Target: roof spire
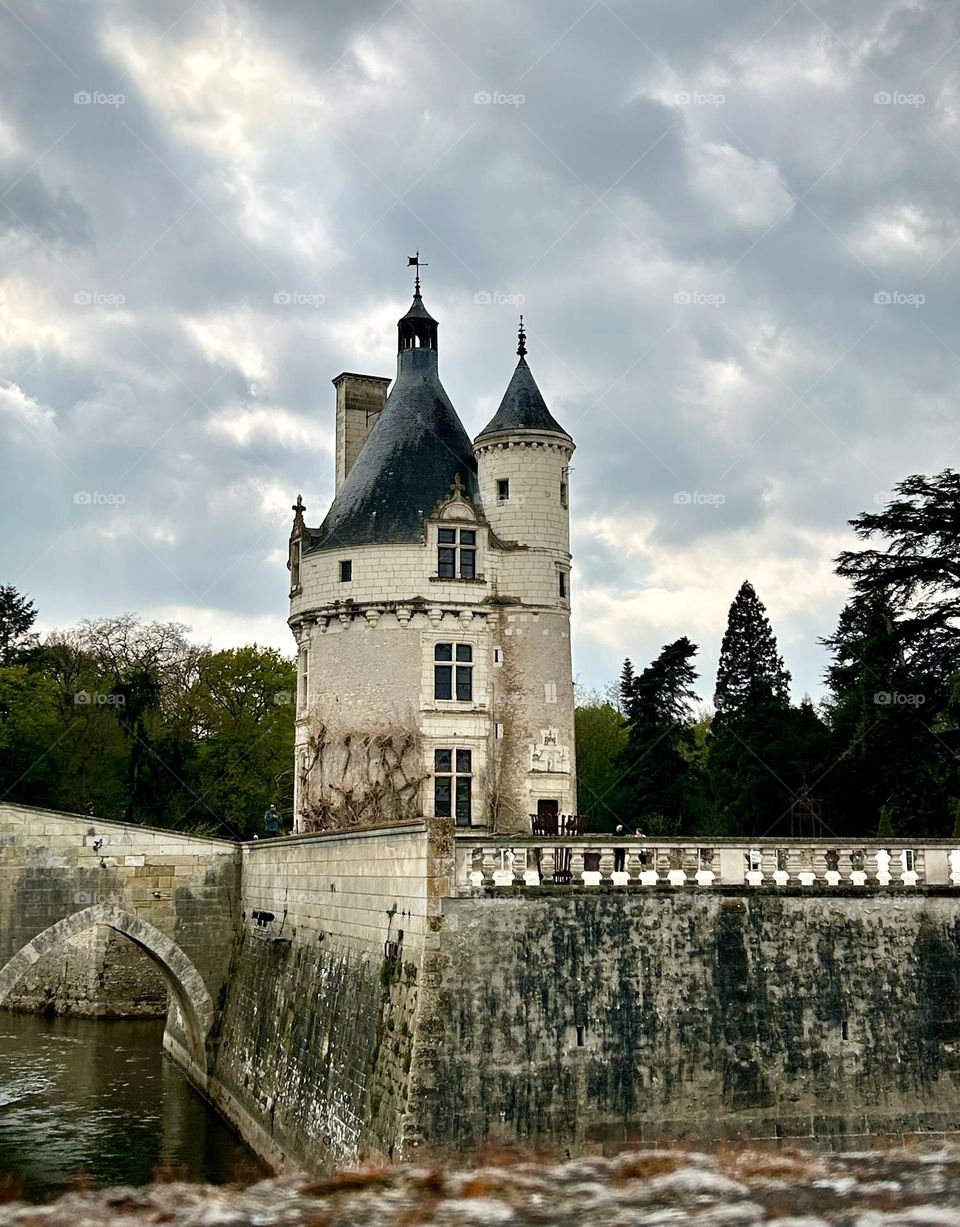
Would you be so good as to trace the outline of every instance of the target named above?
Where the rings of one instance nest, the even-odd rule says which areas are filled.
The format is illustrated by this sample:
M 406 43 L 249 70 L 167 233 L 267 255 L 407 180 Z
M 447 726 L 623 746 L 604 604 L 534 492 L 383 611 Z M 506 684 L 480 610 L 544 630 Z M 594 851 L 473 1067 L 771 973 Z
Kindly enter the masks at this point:
M 427 262 L 421 262 L 419 255 L 419 247 L 414 257 L 408 257 L 408 267 L 415 266 L 417 270 L 415 277 L 415 289 L 414 294 L 418 299 L 421 295 L 419 271 L 420 267 L 428 267 Z
M 526 343 L 526 334 L 523 322 L 522 312 L 519 317 L 518 340 L 517 355 L 522 358 L 527 354 Z

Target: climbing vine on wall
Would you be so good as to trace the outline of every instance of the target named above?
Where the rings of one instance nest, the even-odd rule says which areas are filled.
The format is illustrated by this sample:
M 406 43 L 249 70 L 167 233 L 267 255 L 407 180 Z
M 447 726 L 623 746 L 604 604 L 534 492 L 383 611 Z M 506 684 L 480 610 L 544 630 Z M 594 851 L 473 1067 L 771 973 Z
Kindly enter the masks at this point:
M 421 816 L 421 788 L 428 775 L 423 769 L 423 742 L 418 730 L 410 728 L 334 731 L 321 723 L 315 725 L 307 744 L 307 757 L 300 773 L 299 790 L 303 831 L 317 832 L 414 820 Z
M 494 716 L 501 729 L 499 738 L 493 741 L 490 756 L 489 785 L 491 830 L 497 833 L 513 833 L 524 832 L 528 829 L 525 810 L 515 782 L 518 776 L 519 759 L 524 747 L 520 739 L 518 704 L 524 691 L 505 631 L 505 616 L 501 610 L 499 640 L 503 647 L 502 667 L 498 670 L 494 693 Z

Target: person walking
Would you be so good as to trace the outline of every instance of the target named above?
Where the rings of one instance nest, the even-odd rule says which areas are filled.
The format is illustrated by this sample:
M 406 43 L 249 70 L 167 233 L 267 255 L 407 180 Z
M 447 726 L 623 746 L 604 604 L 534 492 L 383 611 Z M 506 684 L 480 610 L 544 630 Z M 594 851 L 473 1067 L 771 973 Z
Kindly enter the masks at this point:
M 266 838 L 275 837 L 278 835 L 280 816 L 275 803 L 271 803 L 264 815 L 264 834 Z

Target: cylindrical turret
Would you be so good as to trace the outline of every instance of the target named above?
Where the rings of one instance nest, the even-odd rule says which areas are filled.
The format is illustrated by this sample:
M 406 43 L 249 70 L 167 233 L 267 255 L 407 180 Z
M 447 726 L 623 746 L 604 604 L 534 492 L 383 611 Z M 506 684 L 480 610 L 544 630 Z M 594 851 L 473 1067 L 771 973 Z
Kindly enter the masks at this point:
M 527 364 L 525 338 L 521 320 L 518 363 L 496 415 L 474 441 L 481 501 L 489 524 L 506 549 L 499 584 L 502 595 L 515 595 L 528 603 L 568 606 L 570 558 L 569 523 L 569 465 L 575 447 L 572 439 L 553 418 Z

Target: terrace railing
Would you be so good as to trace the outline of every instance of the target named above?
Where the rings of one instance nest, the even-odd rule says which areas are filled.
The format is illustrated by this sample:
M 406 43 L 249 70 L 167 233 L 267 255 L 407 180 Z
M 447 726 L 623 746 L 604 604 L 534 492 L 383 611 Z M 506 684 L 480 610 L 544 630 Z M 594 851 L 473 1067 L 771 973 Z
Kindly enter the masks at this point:
M 543 886 L 673 888 L 707 889 L 721 887 L 811 888 L 942 887 L 960 889 L 960 846 L 951 841 L 928 841 L 914 846 L 895 841 L 724 841 L 707 844 L 681 839 L 578 837 L 571 834 L 557 836 L 488 837 L 458 833 L 455 843 L 457 893 L 510 888 L 536 889 Z

